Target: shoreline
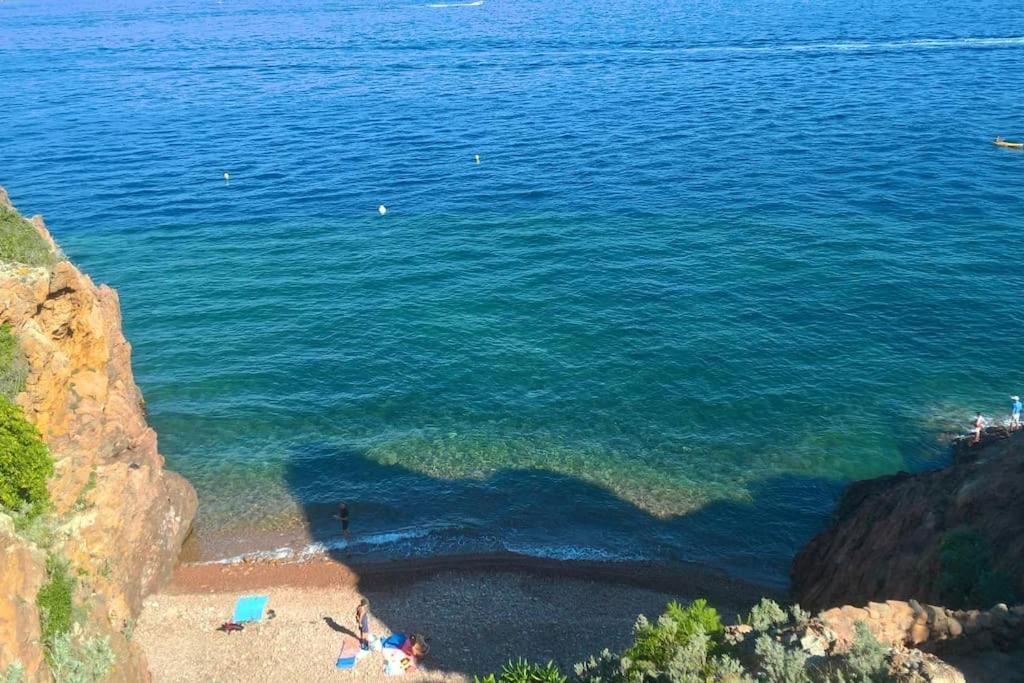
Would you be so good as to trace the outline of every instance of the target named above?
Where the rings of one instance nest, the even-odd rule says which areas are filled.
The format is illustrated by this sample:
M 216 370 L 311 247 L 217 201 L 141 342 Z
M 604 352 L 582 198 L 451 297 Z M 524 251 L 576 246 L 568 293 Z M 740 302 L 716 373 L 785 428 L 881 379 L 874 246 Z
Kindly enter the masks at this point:
M 550 579 L 572 579 L 665 592 L 684 591 L 688 594 L 704 592 L 711 603 L 717 594 L 728 601 L 749 599 L 754 603 L 762 596 L 785 599 L 789 591 L 774 585 L 731 576 L 717 569 L 697 564 L 676 564 L 634 561 L 573 560 L 542 558 L 508 552 L 487 553 L 343 562 L 324 555 L 302 561 L 258 561 L 229 563 L 182 563 L 175 571 L 170 582 L 160 593 L 177 594 L 201 591 L 274 587 L 356 587 L 375 590 L 399 584 L 414 584 L 444 574 L 518 574 Z

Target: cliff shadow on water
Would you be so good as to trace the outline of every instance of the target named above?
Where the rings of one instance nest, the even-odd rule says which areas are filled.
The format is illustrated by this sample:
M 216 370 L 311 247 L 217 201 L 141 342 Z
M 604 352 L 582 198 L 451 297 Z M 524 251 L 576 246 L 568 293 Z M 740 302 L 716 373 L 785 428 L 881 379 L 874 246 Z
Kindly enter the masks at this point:
M 359 590 L 371 600 L 375 616 L 393 630 L 443 635 L 447 614 L 428 598 L 403 587 L 442 572 L 516 571 L 528 583 L 533 577 L 574 576 L 654 588 L 686 599 L 703 595 L 729 609 L 747 609 L 761 594 L 783 599 L 789 562 L 796 550 L 827 523 L 828 512 L 821 507 L 836 499 L 845 483 L 798 476 L 777 476 L 757 482 L 746 501 L 715 500 L 685 516 L 657 517 L 597 485 L 574 477 L 535 469 L 502 469 L 483 478 L 439 479 L 399 465 L 379 463 L 361 452 L 324 443 L 310 443 L 291 452 L 285 476 L 292 494 L 301 508 L 311 539 L 333 560 L 352 567 L 360 577 Z M 432 649 L 429 666 L 452 671 L 471 671 L 480 665 L 480 652 L 495 650 L 463 643 L 451 648 L 438 643 Z M 799 537 L 783 537 L 779 520 L 797 517 L 805 533 Z M 338 504 L 344 501 L 350 509 L 350 538 L 346 541 L 342 535 Z M 640 548 L 659 548 L 659 556 L 647 564 L 630 552 Z M 325 630 L 352 622 L 350 614 L 332 614 Z M 658 614 L 663 605 L 637 605 L 627 624 L 639 613 Z M 480 634 L 485 641 L 488 633 L 488 610 L 482 604 Z M 500 668 L 507 657 L 495 651 L 491 668 Z M 551 652 L 558 654 L 561 634 L 551 634 Z M 716 569 L 737 576 L 737 582 L 719 577 Z M 617 558 L 606 550 L 620 545 L 624 552 Z M 508 653 L 525 652 L 510 642 Z M 595 641 L 595 652 L 605 645 Z M 410 604 L 423 604 L 410 612 Z

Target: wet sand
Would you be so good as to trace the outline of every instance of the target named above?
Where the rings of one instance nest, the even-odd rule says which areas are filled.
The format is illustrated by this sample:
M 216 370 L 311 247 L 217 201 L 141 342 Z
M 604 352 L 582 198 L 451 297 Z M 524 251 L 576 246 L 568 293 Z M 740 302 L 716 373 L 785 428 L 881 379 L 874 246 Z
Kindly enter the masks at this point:
M 326 559 L 293 564 L 182 565 L 165 591 L 148 599 L 134 637 L 147 653 L 155 681 L 320 681 L 339 680 L 374 681 L 384 679 L 381 655 L 373 653 L 360 661 L 355 672 L 340 672 L 333 666 L 345 633 L 355 633 L 354 609 L 363 596 L 371 601 L 374 633 L 417 632 L 428 635 L 431 651 L 420 672 L 405 679 L 425 681 L 471 681 L 473 675 L 498 670 L 507 659 L 523 656 L 536 661 L 554 660 L 565 668 L 605 648 L 622 649 L 628 642 L 637 614 L 658 615 L 668 601 L 707 597 L 728 621 L 765 595 L 780 596 L 770 588 L 740 581 L 694 566 L 671 567 L 631 563 L 566 562 L 502 554 L 498 555 L 406 560 L 352 567 Z M 229 619 L 236 597 L 254 592 L 269 595 L 276 617 L 232 635 L 215 631 L 216 627 Z

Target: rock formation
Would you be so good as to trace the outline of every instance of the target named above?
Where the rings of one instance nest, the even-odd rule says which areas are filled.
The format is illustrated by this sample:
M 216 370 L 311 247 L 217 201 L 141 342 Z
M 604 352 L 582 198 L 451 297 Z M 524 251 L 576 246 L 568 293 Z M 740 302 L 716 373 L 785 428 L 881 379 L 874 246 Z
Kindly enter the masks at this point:
M 29 420 L 37 426 L 55 461 L 55 476 L 48 482 L 55 516 L 60 521 L 59 550 L 79 575 L 88 577 L 87 585 L 90 625 L 111 636 L 111 645 L 119 656 L 114 678 L 134 681 L 149 678 L 143 654 L 121 634 L 138 615 L 144 596 L 160 587 L 174 568 L 181 545 L 190 529 L 197 505 L 195 492 L 183 478 L 164 469 L 154 431 L 146 424 L 141 394 L 134 382 L 130 362 L 130 346 L 122 334 L 118 297 L 114 290 L 94 283 L 67 260 L 47 269 L 0 263 L 0 324 L 9 323 L 30 367 L 25 390 L 15 398 Z M 0 519 L 0 671 L 17 660 L 26 667 L 29 680 L 47 679 L 39 644 L 39 619 L 33 615 L 35 594 L 45 577 L 44 554 L 13 534 L 8 520 Z M 57 250 L 39 216 L 31 220 L 40 234 Z M 11 207 L 5 192 L 0 188 L 0 205 Z
M 991 549 L 992 570 L 1012 581 L 1018 596 L 1024 596 L 1024 535 L 1020 534 L 1024 520 L 1024 430 L 1011 435 L 1000 429 L 990 429 L 979 447 L 964 439 L 955 445 L 954 464 L 942 470 L 911 475 L 906 473 L 855 483 L 843 494 L 833 525 L 810 542 L 796 557 L 791 571 L 793 597 L 806 607 L 819 609 L 838 604 L 899 599 L 943 604 L 944 600 L 940 586 L 939 548 L 949 532 L 967 526 L 975 530 Z

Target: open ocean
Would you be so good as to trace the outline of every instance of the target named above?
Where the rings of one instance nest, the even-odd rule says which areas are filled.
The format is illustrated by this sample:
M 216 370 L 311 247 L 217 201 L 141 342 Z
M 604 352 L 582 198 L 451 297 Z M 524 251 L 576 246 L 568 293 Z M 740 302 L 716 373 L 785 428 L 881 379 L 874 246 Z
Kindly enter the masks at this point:
M 845 482 L 944 464 L 949 433 L 965 429 L 975 411 L 1004 416 L 1010 394 L 1024 392 L 1024 154 L 992 146 L 994 135 L 1024 140 L 1024 4 L 1017 0 L 644 0 L 610 3 L 554 0 L 274 2 L 254 0 L 0 1 L 0 181 L 23 212 L 41 212 L 70 257 L 94 277 L 119 289 L 137 377 L 169 465 L 190 479 L 200 494 L 199 547 L 207 560 L 250 549 L 319 543 L 360 558 L 509 550 L 541 556 L 702 562 L 781 585 L 793 553 L 825 525 Z M 353 537 L 346 547 L 330 514 L 342 499 L 352 508 Z

